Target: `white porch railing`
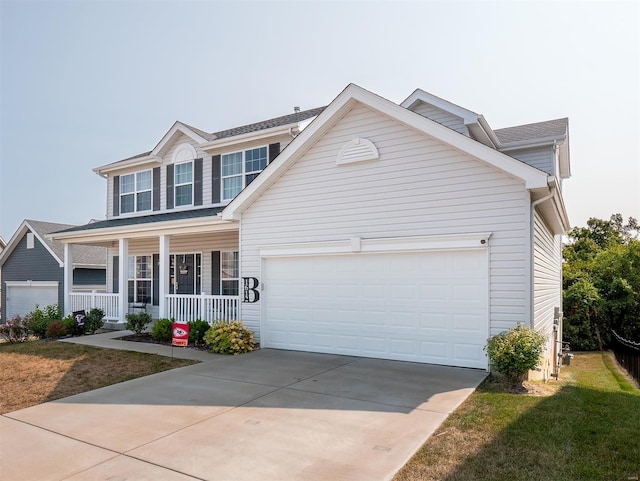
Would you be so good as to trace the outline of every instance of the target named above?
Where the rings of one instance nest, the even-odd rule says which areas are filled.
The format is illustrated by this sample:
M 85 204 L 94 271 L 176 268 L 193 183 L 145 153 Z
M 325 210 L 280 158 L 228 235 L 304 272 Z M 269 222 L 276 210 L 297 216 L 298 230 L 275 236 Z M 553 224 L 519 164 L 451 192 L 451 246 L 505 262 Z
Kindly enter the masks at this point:
M 174 319 L 178 322 L 187 322 L 200 319 L 210 323 L 217 320 L 224 320 L 229 321 L 238 319 L 240 298 L 236 296 L 196 295 L 170 294 L 166 296 L 167 300 L 167 318 Z
M 94 291 L 92 292 L 73 292 L 69 294 L 71 305 L 71 311 L 85 310 L 87 313 L 93 308 L 101 308 L 105 314 L 105 319 L 117 321 L 119 318 L 118 293 L 99 293 Z

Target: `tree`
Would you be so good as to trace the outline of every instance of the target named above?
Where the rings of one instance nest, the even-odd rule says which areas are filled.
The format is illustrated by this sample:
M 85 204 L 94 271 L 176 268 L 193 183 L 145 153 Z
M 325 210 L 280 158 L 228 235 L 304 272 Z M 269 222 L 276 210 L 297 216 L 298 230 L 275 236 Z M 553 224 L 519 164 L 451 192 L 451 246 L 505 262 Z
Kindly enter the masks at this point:
M 620 214 L 614 214 L 608 221 L 590 217 L 586 227 L 576 227 L 569 232 L 570 243 L 563 248 L 564 261 L 563 284 L 564 291 L 563 300 L 565 314 L 564 327 L 564 336 L 574 349 L 581 350 L 604 349 L 611 341 L 611 328 L 627 339 L 640 340 L 640 254 L 639 225 L 636 219 L 631 217 L 626 224 Z

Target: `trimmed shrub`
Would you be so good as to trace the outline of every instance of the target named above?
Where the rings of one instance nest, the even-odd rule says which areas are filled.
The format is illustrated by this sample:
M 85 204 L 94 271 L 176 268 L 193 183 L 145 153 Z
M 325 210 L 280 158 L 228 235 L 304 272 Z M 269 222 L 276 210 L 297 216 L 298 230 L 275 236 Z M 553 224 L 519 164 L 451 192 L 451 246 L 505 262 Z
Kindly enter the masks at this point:
M 47 338 L 57 339 L 65 335 L 66 333 L 65 327 L 65 323 L 61 320 L 53 320 L 48 323 L 47 328 L 45 333 Z
M 173 320 L 165 318 L 161 318 L 156 321 L 151 330 L 151 335 L 153 339 L 164 342 L 171 342 L 172 338 L 172 330 Z
M 57 304 L 47 305 L 43 310 L 36 304 L 36 308 L 25 316 L 26 327 L 36 336 L 41 338 L 46 337 L 47 328 L 49 323 L 54 320 L 60 320 L 62 317 L 62 313 Z
M 256 347 L 252 331 L 244 327 L 242 321 L 217 321 L 212 324 L 210 329 L 205 333 L 204 338 L 205 343 L 210 347 L 213 353 L 228 354 L 232 354 L 236 355 L 254 350 Z
M 204 338 L 205 334 L 211 327 L 208 322 L 200 319 L 196 319 L 198 320 L 188 322 L 189 328 L 189 343 L 193 345 L 200 345 L 204 343 Z
M 125 315 L 126 321 L 125 328 L 132 331 L 137 335 L 140 335 L 146 328 L 150 323 L 152 319 L 148 313 L 144 312 L 138 313 L 130 313 Z
M 84 329 L 86 333 L 91 334 L 95 333 L 97 330 L 102 328 L 104 324 L 104 311 L 99 308 L 92 308 L 86 316 L 85 324 Z
M 82 328 L 78 328 L 76 324 L 75 319 L 72 315 L 67 315 L 62 321 L 65 327 L 65 332 L 70 335 L 78 335 L 82 334 Z
M 10 343 L 21 343 L 26 341 L 30 334 L 29 330 L 24 319 L 19 316 L 15 316 L 4 324 L 0 324 L 0 337 Z
M 522 380 L 529 370 L 535 369 L 543 352 L 546 338 L 541 334 L 530 327 L 525 327 L 519 323 L 516 328 L 511 328 L 508 332 L 504 332 L 490 338 L 484 348 L 487 353 L 493 367 L 504 376 L 507 381 L 516 383 Z

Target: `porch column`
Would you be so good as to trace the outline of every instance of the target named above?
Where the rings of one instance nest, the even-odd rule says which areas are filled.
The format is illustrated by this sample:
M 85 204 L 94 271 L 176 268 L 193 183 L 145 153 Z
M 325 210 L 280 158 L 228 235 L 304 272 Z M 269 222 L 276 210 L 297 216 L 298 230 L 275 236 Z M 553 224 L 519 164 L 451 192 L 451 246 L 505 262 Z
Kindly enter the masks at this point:
M 126 322 L 125 316 L 128 310 L 128 239 L 122 238 L 119 241 L 119 257 L 118 262 L 119 274 L 118 287 L 119 285 L 118 294 L 119 322 L 122 323 Z
M 63 309 L 64 316 L 70 315 L 72 311 L 71 298 L 70 294 L 73 290 L 73 258 L 71 244 L 65 242 L 64 247 L 63 283 L 64 284 L 63 293 Z
M 159 238 L 159 308 L 159 318 L 168 318 L 168 312 L 167 299 L 166 297 L 169 292 L 169 285 L 170 271 L 169 273 L 170 260 L 169 256 L 170 250 L 170 236 L 162 234 Z

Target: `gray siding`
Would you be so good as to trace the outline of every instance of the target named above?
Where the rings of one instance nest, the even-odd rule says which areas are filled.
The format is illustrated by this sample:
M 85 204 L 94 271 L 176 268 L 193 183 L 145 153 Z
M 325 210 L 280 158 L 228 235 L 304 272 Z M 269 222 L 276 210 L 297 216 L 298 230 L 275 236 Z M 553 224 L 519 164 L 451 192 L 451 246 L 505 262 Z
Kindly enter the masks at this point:
M 506 154 L 530 165 L 551 175 L 555 175 L 554 162 L 555 158 L 552 147 L 549 146 L 535 148 L 519 150 L 505 152 Z
M 441 109 L 425 103 L 421 103 L 413 109 L 413 111 L 423 116 L 463 134 L 468 136 L 468 129 L 464 124 L 464 120 L 460 117 L 454 115 Z
M 63 269 L 46 248 L 35 237 L 33 249 L 27 249 L 27 234 L 25 234 L 11 254 L 6 260 L 2 268 L 1 276 L 2 284 L 2 320 L 6 319 L 6 287 L 5 283 L 9 281 L 58 281 L 58 302 L 59 306 L 63 306 L 64 285 L 63 284 Z

